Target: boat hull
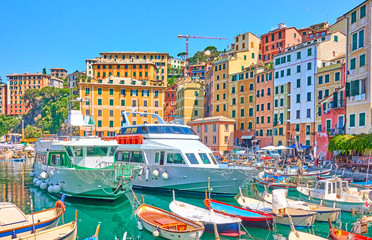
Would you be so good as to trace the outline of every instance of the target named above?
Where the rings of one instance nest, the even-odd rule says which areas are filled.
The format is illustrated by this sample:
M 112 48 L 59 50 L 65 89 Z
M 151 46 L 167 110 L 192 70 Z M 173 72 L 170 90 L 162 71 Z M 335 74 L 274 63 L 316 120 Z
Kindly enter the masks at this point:
M 338 220 L 339 212 L 339 210 L 334 210 L 336 211 L 317 211 L 316 217 L 316 221 L 323 222 L 327 222 L 329 218 L 331 222 L 336 222 L 334 221 Z
M 184 191 L 189 192 L 204 193 L 208 188 L 208 179 L 210 179 L 210 187 L 213 189 L 211 194 L 236 195 L 239 191 L 239 187 L 247 180 L 252 180 L 256 176 L 259 171 L 254 168 L 249 169 L 209 168 L 194 167 L 182 166 L 174 166 L 166 165 L 162 166 L 156 165 L 147 165 L 136 179 L 134 183 L 134 187 L 145 189 L 155 189 Z M 152 174 L 156 169 L 159 173 L 157 178 Z M 169 177 L 165 179 L 161 176 L 165 171 Z
M 39 176 L 41 172 L 45 171 L 48 173 L 50 181 L 54 185 L 58 183 L 61 187 L 61 191 L 60 194 L 65 194 L 66 196 L 84 198 L 107 200 L 116 200 L 125 194 L 125 192 L 129 191 L 131 186 L 131 182 L 128 183 L 116 181 L 115 169 L 76 169 L 70 168 L 52 167 L 36 163 L 34 165 L 35 176 Z
M 316 218 L 316 214 L 314 213 L 315 214 L 301 215 L 291 215 L 293 223 L 296 228 L 309 228 L 314 226 L 314 223 Z M 285 215 L 273 214 L 275 223 L 278 224 L 288 226 L 292 225 L 291 224 L 290 220 L 288 215 L 284 214 Z
M 275 183 L 264 181 L 258 177 L 255 178 L 255 179 L 258 185 L 262 187 L 268 186 L 269 188 L 274 189 L 288 189 L 290 191 L 295 191 L 297 186 L 293 184 L 285 184 Z
M 219 235 L 235 237 L 238 237 L 245 234 L 245 233 L 240 230 L 240 223 L 226 223 L 224 224 L 216 224 Z M 214 233 L 214 224 L 212 223 L 203 222 L 205 229 L 204 231 L 210 233 Z

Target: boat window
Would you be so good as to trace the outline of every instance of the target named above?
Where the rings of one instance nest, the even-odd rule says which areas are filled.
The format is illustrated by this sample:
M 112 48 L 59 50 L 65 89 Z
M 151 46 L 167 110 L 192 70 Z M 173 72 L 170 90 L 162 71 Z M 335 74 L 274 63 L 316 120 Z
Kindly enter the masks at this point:
M 51 158 L 50 165 L 58 165 L 59 167 L 60 163 L 60 155 L 58 154 L 52 154 Z
M 331 192 L 331 183 L 328 183 L 328 194 L 332 193 Z
M 347 182 L 342 182 L 342 188 L 345 193 L 347 190 Z
M 201 159 L 204 164 L 211 164 L 210 160 L 208 158 L 206 153 L 199 153 L 199 155 Z
M 75 156 L 80 157 L 84 156 L 83 155 L 83 147 L 79 146 L 75 147 L 72 147 L 73 153 L 74 151 Z
M 215 158 L 212 153 L 209 153 L 209 156 L 214 163 L 215 164 L 217 165 L 218 163 L 216 159 Z
M 182 154 L 177 153 L 173 154 L 174 153 L 167 153 L 167 163 L 174 164 L 185 164 L 184 160 L 181 155 Z
M 132 152 L 132 155 L 130 161 L 133 162 L 142 163 L 143 161 L 143 157 L 141 152 L 139 151 L 136 151 Z
M 90 156 L 106 156 L 108 151 L 108 147 L 100 147 L 96 146 L 94 147 L 87 147 L 87 154 L 88 158 Z
M 186 153 L 186 157 L 187 157 L 191 165 L 192 164 L 199 164 L 199 163 L 194 153 Z
M 71 158 L 73 155 L 72 151 L 70 146 L 68 146 L 64 149 L 66 149 L 66 151 Z
M 192 135 L 196 135 L 196 134 L 192 129 L 188 127 L 176 126 L 147 126 L 147 132 L 150 133 L 157 133 L 176 134 L 183 134 Z
M 123 151 L 122 153 L 121 151 L 121 155 L 119 152 L 118 157 L 118 161 L 123 161 L 128 162 L 129 160 L 129 152 L 125 151 Z
M 325 185 L 324 182 L 320 182 L 318 183 L 316 188 L 319 189 L 325 189 Z
M 117 149 L 117 146 L 112 146 L 110 150 L 110 152 L 109 156 L 114 156 L 115 153 Z
M 332 185 L 333 189 L 332 187 L 332 192 L 335 193 L 336 191 L 334 190 L 336 190 L 335 186 L 336 188 L 336 184 L 335 181 Z
M 161 153 L 157 152 L 155 154 L 155 163 L 158 163 L 159 162 L 160 154 Z

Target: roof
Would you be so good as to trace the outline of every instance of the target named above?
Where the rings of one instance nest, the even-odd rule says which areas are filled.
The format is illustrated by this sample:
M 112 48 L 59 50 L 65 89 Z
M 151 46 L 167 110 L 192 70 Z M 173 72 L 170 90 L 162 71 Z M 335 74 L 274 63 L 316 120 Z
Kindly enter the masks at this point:
M 106 64 L 114 64 L 112 65 L 126 64 L 131 65 L 140 64 L 155 65 L 155 63 L 150 61 L 142 60 L 136 60 L 132 61 L 128 60 L 100 60 L 100 61 L 93 63 L 93 65 Z
M 228 122 L 235 123 L 235 120 L 231 118 L 229 118 L 222 116 L 215 116 L 213 117 L 199 118 L 191 121 L 187 123 L 189 125 L 201 123 L 216 122 Z
M 50 68 L 50 70 L 63 70 L 67 72 L 68 71 L 62 68 Z
M 53 77 L 49 79 L 51 80 L 63 82 L 63 80 L 58 78 Z
M 317 70 L 317 74 L 333 70 L 337 69 L 342 68 L 343 64 L 344 63 L 336 63 L 338 64 L 334 64 L 324 67 L 318 68 Z
M 284 28 L 280 28 L 273 30 L 261 35 L 261 38 L 264 36 L 271 34 L 275 32 L 281 31 L 282 30 L 286 30 L 293 29 L 297 31 L 299 31 L 294 27 L 282 27 Z
M 152 52 L 145 52 L 129 51 L 114 51 L 112 52 L 103 52 L 99 53 L 100 55 L 105 54 L 164 54 L 169 55 L 169 53 Z
M 42 76 L 50 78 L 50 76 L 37 72 L 38 73 L 26 73 L 28 72 L 21 74 L 14 73 L 11 75 L 7 75 L 7 77 L 16 76 Z
M 162 88 L 166 88 L 163 86 L 155 86 L 147 84 L 152 80 L 147 80 L 147 81 L 130 78 L 118 77 L 114 77 L 112 76 L 104 79 L 100 79 L 102 80 L 102 83 L 97 82 L 99 81 L 89 82 L 81 82 L 77 84 L 80 85 L 108 85 L 113 86 L 117 85 L 122 86 L 139 86 L 143 87 Z M 112 80 L 112 83 L 110 83 L 110 80 Z M 124 83 L 120 83 L 123 81 L 124 81 Z M 146 83 L 146 85 L 142 84 L 145 83 Z

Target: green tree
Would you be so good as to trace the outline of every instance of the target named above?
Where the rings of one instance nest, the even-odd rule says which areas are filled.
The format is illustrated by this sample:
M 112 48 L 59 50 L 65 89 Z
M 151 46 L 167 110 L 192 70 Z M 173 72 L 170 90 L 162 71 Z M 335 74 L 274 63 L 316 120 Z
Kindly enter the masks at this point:
M 26 129 L 25 127 L 25 138 L 38 138 L 42 137 L 42 133 L 41 129 L 30 125 L 27 125 Z
M 0 136 L 7 134 L 12 131 L 15 127 L 19 125 L 21 121 L 19 117 L 10 116 L 0 115 Z
M 42 73 L 46 75 L 47 75 L 47 73 L 46 68 L 43 68 Z
M 180 52 L 182 53 L 178 53 L 177 56 L 179 57 L 184 61 L 185 61 L 187 53 L 185 52 Z
M 174 85 L 175 83 L 175 81 L 176 77 L 170 77 L 172 78 L 168 78 L 168 82 L 167 83 L 168 87 Z
M 205 48 L 204 51 L 210 50 L 209 51 L 213 52 L 217 51 L 217 48 L 214 46 L 209 46 Z

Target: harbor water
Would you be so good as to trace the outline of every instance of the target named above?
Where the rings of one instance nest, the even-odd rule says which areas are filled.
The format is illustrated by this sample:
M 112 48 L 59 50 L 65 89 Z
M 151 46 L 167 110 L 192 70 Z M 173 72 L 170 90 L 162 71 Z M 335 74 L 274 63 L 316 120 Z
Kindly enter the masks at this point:
M 92 201 L 84 199 L 66 198 L 66 213 L 64 219 L 65 223 L 73 220 L 76 209 L 78 212 L 78 239 L 83 239 L 94 234 L 97 224 L 101 223 L 99 238 L 105 240 L 109 240 L 117 238 L 121 240 L 123 235 L 126 231 L 131 239 L 154 239 L 151 233 L 144 230 L 139 232 L 136 218 L 133 212 L 135 208 L 134 203 L 133 194 L 129 192 L 127 196 L 113 202 Z M 51 196 L 46 192 L 32 185 L 32 178 L 28 176 L 32 168 L 32 161 L 28 160 L 23 162 L 0 161 L 0 202 L 8 201 L 17 205 L 20 209 L 26 213 L 30 213 L 30 196 L 32 196 L 34 204 L 34 212 L 53 207 L 58 197 Z M 171 194 L 167 194 L 160 192 L 149 192 L 135 191 L 136 195 L 141 202 L 143 198 L 146 203 L 169 211 L 169 204 L 172 200 Z M 289 227 L 277 225 L 275 231 L 268 231 L 260 229 L 247 228 L 248 234 L 240 238 L 242 239 L 273 239 L 273 234 L 281 234 L 287 238 L 290 231 Z M 323 237 L 328 237 L 329 228 L 328 223 L 316 223 L 314 227 L 309 229 L 300 229 L 298 230 L 316 234 Z M 177 200 L 182 201 L 202 207 L 204 196 L 186 195 L 180 195 L 176 195 Z M 353 216 L 349 213 L 341 213 L 342 229 L 351 230 L 352 224 L 361 216 L 357 214 Z M 221 197 L 216 199 L 236 205 L 238 205 L 233 197 Z M 213 234 L 206 233 L 200 238 L 207 240 L 216 239 Z M 253 196 L 253 190 L 249 182 L 243 189 Z M 295 193 L 289 193 L 290 198 L 298 198 Z M 370 228 L 368 236 L 372 236 L 372 228 Z M 339 226 L 339 223 L 334 223 L 334 226 Z M 228 239 L 222 236 L 221 239 Z

